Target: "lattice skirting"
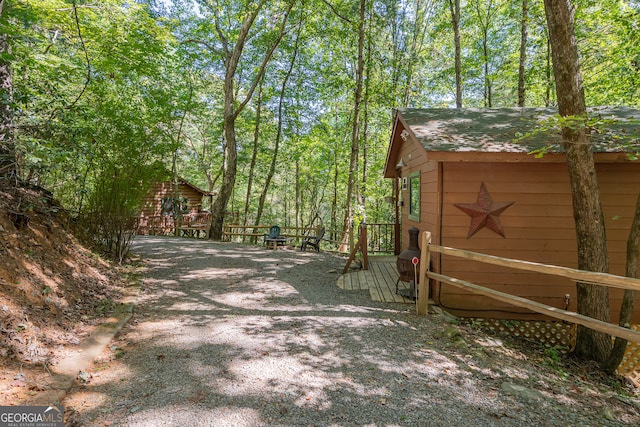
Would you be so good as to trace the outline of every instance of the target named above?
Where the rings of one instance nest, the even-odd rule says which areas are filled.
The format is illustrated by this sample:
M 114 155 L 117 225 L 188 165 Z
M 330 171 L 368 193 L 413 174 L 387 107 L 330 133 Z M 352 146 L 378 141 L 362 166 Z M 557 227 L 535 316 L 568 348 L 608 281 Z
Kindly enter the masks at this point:
M 576 326 L 575 324 L 553 321 L 524 321 L 514 320 L 480 319 L 470 320 L 475 324 L 494 332 L 506 334 L 516 337 L 520 337 L 535 340 L 549 347 L 561 347 L 565 349 L 565 352 L 571 352 L 575 348 Z M 618 368 L 618 373 L 625 376 L 637 386 L 635 387 L 640 387 L 640 343 L 629 343 L 623 359 Z M 632 325 L 632 330 L 639 330 L 640 325 Z
M 618 368 L 618 372 L 628 378 L 634 383 L 636 387 L 640 387 L 640 343 L 628 343 L 626 351 L 623 360 Z M 638 331 L 640 325 L 632 325 L 631 329 Z

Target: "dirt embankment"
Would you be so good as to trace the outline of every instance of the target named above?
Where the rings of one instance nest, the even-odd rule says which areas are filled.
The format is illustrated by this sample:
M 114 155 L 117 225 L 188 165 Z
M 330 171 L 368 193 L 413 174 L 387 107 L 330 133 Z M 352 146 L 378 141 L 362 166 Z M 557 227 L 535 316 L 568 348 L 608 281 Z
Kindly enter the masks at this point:
M 44 190 L 19 188 L 0 184 L 0 405 L 16 405 L 50 386 L 48 368 L 56 363 L 85 337 L 112 311 L 124 285 L 117 269 L 88 250 L 70 233 L 68 217 Z

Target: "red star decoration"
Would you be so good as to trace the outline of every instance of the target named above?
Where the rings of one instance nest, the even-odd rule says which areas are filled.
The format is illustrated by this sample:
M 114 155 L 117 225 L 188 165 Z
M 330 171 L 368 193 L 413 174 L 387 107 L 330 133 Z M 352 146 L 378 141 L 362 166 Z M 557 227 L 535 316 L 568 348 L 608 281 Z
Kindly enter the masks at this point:
M 515 202 L 494 202 L 488 192 L 483 181 L 475 204 L 453 204 L 458 208 L 467 214 L 471 217 L 471 222 L 467 238 L 471 237 L 481 229 L 486 227 L 505 238 L 504 230 L 499 220 L 499 215 Z

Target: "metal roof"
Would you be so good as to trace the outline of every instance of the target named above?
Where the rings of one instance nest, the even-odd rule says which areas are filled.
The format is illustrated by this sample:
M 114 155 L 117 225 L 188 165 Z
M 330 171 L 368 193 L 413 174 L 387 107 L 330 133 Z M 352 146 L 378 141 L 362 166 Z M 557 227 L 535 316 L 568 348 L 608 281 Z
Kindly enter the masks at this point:
M 559 129 L 551 129 L 544 132 L 533 133 L 531 136 L 518 140 L 521 135 L 529 133 L 540 127 L 542 121 L 557 115 L 557 109 L 547 108 L 504 108 L 424 109 L 400 108 L 398 111 L 400 120 L 428 152 L 503 152 L 526 153 L 549 147 L 548 152 L 563 152 Z M 612 119 L 616 122 L 608 125 L 604 131 L 592 130 L 593 152 L 631 152 L 640 151 L 640 110 L 623 107 L 598 107 L 589 109 L 590 118 Z M 634 146 L 625 145 L 614 135 L 635 134 Z

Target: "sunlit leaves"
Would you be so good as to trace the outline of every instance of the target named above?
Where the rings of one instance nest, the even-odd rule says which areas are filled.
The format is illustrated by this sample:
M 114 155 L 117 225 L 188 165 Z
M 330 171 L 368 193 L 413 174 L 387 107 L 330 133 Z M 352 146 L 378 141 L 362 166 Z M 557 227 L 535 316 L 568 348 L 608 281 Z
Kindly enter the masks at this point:
M 13 64 L 17 77 L 14 81 L 16 97 L 16 120 L 22 165 L 25 170 L 55 191 L 57 196 L 71 208 L 79 208 L 84 195 L 98 189 L 91 186 L 101 174 L 119 164 L 127 164 L 142 172 L 171 149 L 170 140 L 160 129 L 170 126 L 177 109 L 171 102 L 172 98 L 180 99 L 180 80 L 177 74 L 172 35 L 151 17 L 143 6 L 131 1 L 110 0 L 92 4 L 59 0 L 17 0 L 10 11 L 9 27 L 15 52 Z
M 75 13 L 72 0 L 17 0 L 6 3 L 0 29 L 11 37 L 13 54 L 5 57 L 14 69 L 16 123 L 22 166 L 62 195 L 71 206 L 91 188 L 91 174 L 111 170 L 119 162 L 140 165 L 163 161 L 168 168 L 175 153 L 179 173 L 207 189 L 212 185 L 223 163 L 223 110 L 226 51 L 231 50 L 243 19 L 260 4 L 263 9 L 249 35 L 232 84 L 237 104 L 244 100 L 281 21 L 284 1 L 234 0 L 176 0 L 166 2 L 124 0 L 78 1 Z M 326 204 L 335 193 L 338 205 L 344 204 L 352 123 L 357 46 L 358 2 L 343 0 L 307 0 L 297 2 L 288 20 L 285 35 L 266 70 L 257 168 L 254 172 L 254 187 L 263 184 L 273 152 L 280 85 L 293 53 L 294 33 L 301 38 L 295 65 L 285 91 L 281 152 L 270 198 L 291 200 L 297 162 L 304 206 L 319 200 Z M 393 108 L 405 105 L 416 107 L 449 107 L 455 104 L 453 45 L 448 4 L 437 0 L 368 0 L 366 6 L 365 82 L 367 102 L 363 112 L 367 133 L 361 133 L 361 147 L 367 147 L 367 179 L 363 191 L 370 202 L 391 194 L 391 182 L 382 178 Z M 620 0 L 576 0 L 576 22 L 585 91 L 589 106 L 601 104 L 637 106 L 640 93 L 640 23 L 638 3 Z M 464 106 L 483 106 L 485 64 L 488 70 L 494 107 L 515 106 L 517 88 L 520 1 L 477 0 L 462 2 L 462 29 Z M 526 76 L 527 106 L 542 106 L 554 98 L 542 2 L 531 2 Z M 251 102 L 236 119 L 239 174 L 232 201 L 235 207 L 244 202 L 256 114 Z M 390 207 L 381 206 L 369 219 L 389 218 Z M 322 217 L 343 216 L 327 208 Z M 150 11 L 146 4 L 164 4 Z M 358 167 L 362 170 L 365 160 L 361 157 Z M 491 11 L 491 20 L 482 19 Z

